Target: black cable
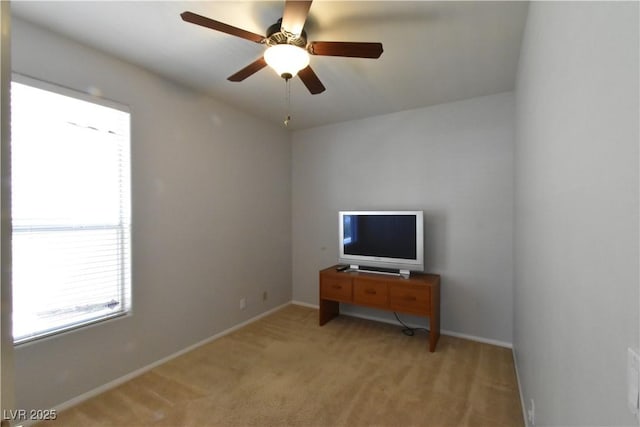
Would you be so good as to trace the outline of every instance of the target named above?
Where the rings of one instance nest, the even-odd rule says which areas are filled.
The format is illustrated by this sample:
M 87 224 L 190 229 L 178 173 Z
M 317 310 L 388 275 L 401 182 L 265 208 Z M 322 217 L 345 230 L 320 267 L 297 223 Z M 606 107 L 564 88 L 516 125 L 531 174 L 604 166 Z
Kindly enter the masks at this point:
M 394 312 L 394 315 L 399 323 L 403 326 L 402 333 L 408 336 L 412 336 L 415 335 L 415 331 L 422 330 L 427 332 L 427 333 L 431 332 L 428 330 L 430 329 L 418 327 L 420 328 L 415 328 L 411 327 L 406 324 L 401 320 L 396 312 Z

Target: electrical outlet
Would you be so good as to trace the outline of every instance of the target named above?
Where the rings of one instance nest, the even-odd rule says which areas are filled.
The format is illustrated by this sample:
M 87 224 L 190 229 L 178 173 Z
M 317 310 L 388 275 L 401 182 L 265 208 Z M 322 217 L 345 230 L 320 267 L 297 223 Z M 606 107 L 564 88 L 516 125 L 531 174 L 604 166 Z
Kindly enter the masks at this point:
M 530 399 L 530 405 L 528 410 L 527 411 L 527 418 L 530 426 L 534 426 L 535 424 L 535 404 L 534 399 Z
M 240 300 L 240 309 L 243 310 L 246 308 L 246 298 L 242 297 Z
M 628 405 L 629 410 L 638 417 L 640 417 L 640 413 L 639 409 L 640 405 L 640 357 L 638 353 L 632 349 L 628 347 L 627 379 L 628 391 L 627 393 Z

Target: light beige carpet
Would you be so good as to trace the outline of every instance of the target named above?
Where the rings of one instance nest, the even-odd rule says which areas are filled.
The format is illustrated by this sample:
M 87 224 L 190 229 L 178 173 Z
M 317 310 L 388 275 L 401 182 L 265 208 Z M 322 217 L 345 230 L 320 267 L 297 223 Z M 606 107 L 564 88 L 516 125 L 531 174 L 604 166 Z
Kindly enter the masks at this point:
M 500 347 L 445 336 L 441 337 L 435 353 L 428 353 L 427 334 L 420 332 L 411 338 L 403 335 L 397 326 L 342 316 L 319 328 L 317 310 L 291 305 L 246 327 L 158 367 L 118 387 L 59 414 L 57 421 L 43 425 L 68 426 L 116 425 L 121 426 L 461 426 L 520 426 L 523 422 L 511 351 Z

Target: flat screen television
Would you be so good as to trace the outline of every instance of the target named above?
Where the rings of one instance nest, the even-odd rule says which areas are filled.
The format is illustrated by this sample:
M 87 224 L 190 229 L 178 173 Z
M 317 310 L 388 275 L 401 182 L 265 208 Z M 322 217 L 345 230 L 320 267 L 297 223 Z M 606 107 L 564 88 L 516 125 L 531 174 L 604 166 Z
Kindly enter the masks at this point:
M 352 269 L 366 270 L 368 266 L 380 269 L 398 270 L 400 274 L 407 275 L 411 271 L 424 271 L 423 211 L 339 211 L 339 263 L 350 265 Z

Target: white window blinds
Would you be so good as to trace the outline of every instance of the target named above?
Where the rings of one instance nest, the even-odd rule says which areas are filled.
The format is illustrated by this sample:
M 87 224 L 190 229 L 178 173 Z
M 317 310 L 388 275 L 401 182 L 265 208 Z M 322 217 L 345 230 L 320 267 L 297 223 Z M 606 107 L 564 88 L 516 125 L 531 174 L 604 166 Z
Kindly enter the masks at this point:
M 41 83 L 35 87 L 13 81 L 11 88 L 12 175 L 13 321 L 14 342 L 19 343 L 127 313 L 131 307 L 130 270 L 130 192 L 129 113 L 121 109 L 86 101 L 81 94 L 69 96 L 72 92 L 61 88 L 53 91 L 40 89 L 46 85 Z

